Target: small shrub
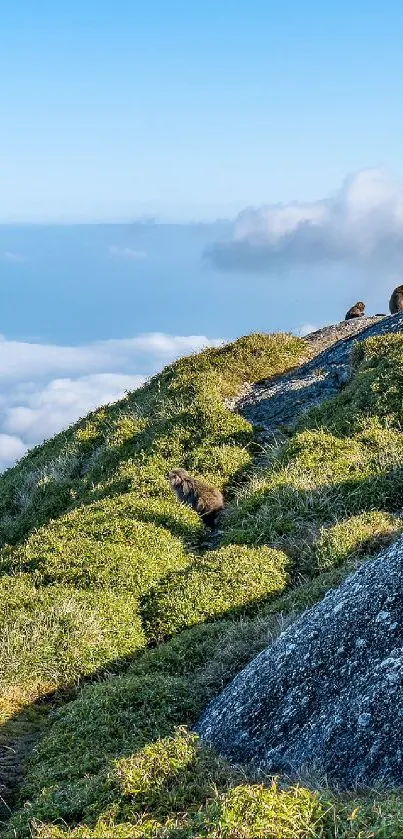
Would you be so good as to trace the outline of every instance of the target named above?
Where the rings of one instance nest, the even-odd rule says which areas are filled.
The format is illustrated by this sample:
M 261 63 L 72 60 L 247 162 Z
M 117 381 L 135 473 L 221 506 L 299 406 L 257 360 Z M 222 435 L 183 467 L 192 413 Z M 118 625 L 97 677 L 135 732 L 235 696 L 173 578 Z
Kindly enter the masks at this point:
M 315 836 L 313 831 L 322 818 L 323 812 L 316 794 L 302 787 L 294 787 L 282 789 L 273 781 L 271 786 L 244 784 L 236 786 L 227 793 L 220 795 L 190 820 L 189 831 L 184 836 L 192 837 L 201 836 L 233 839 L 234 835 L 240 839 L 267 839 L 271 837 L 278 839 L 305 839 L 308 835 Z
M 195 474 L 202 473 L 204 478 L 208 482 L 214 482 L 222 488 L 226 481 L 231 478 L 239 472 L 244 471 L 251 462 L 251 453 L 245 448 L 232 444 L 213 445 L 207 444 L 199 447 L 193 451 L 188 463 L 188 468 L 190 472 Z
M 219 757 L 210 749 L 202 746 L 197 736 L 179 727 L 172 735 L 148 745 L 134 756 L 117 760 L 113 773 L 123 797 L 119 815 L 121 821 L 132 821 L 134 813 L 140 814 L 145 811 L 152 811 L 153 816 L 160 819 L 174 812 L 182 812 L 188 809 L 195 810 L 214 792 L 214 788 L 228 788 L 231 781 L 240 780 L 241 773 L 231 769 L 227 762 Z
M 108 438 L 108 445 L 112 448 L 125 445 L 126 444 L 132 444 L 138 435 L 143 431 L 147 424 L 145 419 L 128 414 L 121 413 L 123 414 L 118 417 Z
M 29 770 L 23 792 L 26 798 L 40 795 L 42 790 L 52 784 L 76 781 L 88 774 L 94 774 L 104 770 L 112 759 L 130 755 L 160 737 L 168 736 L 176 726 L 189 724 L 197 719 L 202 707 L 200 696 L 194 689 L 190 680 L 157 674 L 140 676 L 131 673 L 110 678 L 101 683 L 88 685 L 83 688 L 78 698 L 54 713 L 51 726 L 34 751 L 28 763 Z
M 255 549 L 233 545 L 205 554 L 202 559 L 181 573 L 172 574 L 150 591 L 149 595 L 142 599 L 140 608 L 146 633 L 149 639 L 158 640 L 165 638 L 186 627 L 232 611 L 252 612 L 257 605 L 271 596 L 278 594 L 284 589 L 287 580 L 286 571 L 287 559 L 284 554 L 265 547 Z

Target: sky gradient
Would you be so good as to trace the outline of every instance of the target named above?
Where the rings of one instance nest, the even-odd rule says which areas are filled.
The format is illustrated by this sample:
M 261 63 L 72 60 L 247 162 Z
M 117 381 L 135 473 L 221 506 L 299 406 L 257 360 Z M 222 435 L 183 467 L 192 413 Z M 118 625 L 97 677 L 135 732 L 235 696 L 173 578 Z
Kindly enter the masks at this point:
M 119 221 L 149 213 L 168 220 L 194 220 L 233 216 L 245 206 L 294 200 L 314 201 L 336 189 L 348 173 L 382 165 L 403 178 L 403 111 L 401 105 L 403 7 L 400 2 L 346 1 L 331 4 L 309 0 L 247 0 L 206 0 L 202 3 L 130 0 L 32 3 L 17 1 L 3 3 L 0 36 L 0 65 L 2 116 L 0 139 L 0 221 Z
M 302 333 L 339 320 L 356 300 L 365 300 L 368 313 L 386 312 L 391 291 L 403 278 L 403 111 L 401 104 L 403 5 L 399 2 L 288 0 L 205 0 L 200 4 L 177 0 L 72 0 L 6 1 L 1 6 L 0 45 L 0 471 L 30 448 L 102 403 L 114 400 L 179 355 L 251 332 L 290 331 Z

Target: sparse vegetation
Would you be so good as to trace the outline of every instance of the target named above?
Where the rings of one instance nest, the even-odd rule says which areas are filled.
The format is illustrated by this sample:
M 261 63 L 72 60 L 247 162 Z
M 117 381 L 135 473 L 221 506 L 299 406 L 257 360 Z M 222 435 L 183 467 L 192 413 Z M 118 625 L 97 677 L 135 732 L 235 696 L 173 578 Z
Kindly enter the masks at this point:
M 403 436 L 402 431 L 403 337 L 394 335 L 368 341 L 355 351 L 353 379 L 337 397 L 306 415 L 288 442 L 262 453 L 250 425 L 224 405 L 247 380 L 259 380 L 299 364 L 308 353 L 304 342 L 291 336 L 251 336 L 220 349 L 212 349 L 175 363 L 116 405 L 104 407 L 36 449 L 0 478 L 0 623 L 0 718 L 3 722 L 0 743 L 16 753 L 18 785 L 3 810 L 5 837 L 246 837 L 395 837 L 403 830 L 402 804 L 394 793 L 347 797 L 257 776 L 229 766 L 188 732 L 209 700 L 298 613 L 313 604 L 360 562 L 392 540 L 400 532 L 403 489 Z M 229 503 L 220 534 L 209 541 L 195 512 L 177 504 L 166 483 L 166 471 L 179 464 L 223 489 Z M 48 697 L 46 718 L 38 725 L 39 702 Z

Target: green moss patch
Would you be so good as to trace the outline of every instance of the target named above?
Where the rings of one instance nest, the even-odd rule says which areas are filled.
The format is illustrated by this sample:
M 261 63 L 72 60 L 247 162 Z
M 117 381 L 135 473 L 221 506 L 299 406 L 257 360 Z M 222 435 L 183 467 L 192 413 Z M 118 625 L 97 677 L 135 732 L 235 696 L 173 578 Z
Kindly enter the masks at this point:
M 268 830 L 277 831 L 271 835 L 286 837 L 303 837 L 323 813 L 316 795 L 299 787 L 279 789 L 273 781 L 270 785 L 247 783 L 243 772 L 232 768 L 211 750 L 201 745 L 196 736 L 179 727 L 171 736 L 159 740 L 129 757 L 117 759 L 108 772 L 71 785 L 62 792 L 56 784 L 43 791 L 34 805 L 28 804 L 12 823 L 21 836 L 30 835 L 43 836 L 46 827 L 50 836 L 96 836 L 109 835 L 132 836 L 173 835 L 188 837 L 211 836 L 232 836 L 235 828 L 243 837 L 268 836 Z M 94 801 L 103 803 L 103 813 L 94 819 Z M 52 827 L 51 822 L 59 819 L 62 812 L 65 828 Z
M 317 565 L 319 571 L 331 568 L 344 562 L 349 558 L 375 554 L 387 546 L 402 531 L 402 520 L 396 516 L 378 511 L 371 511 L 347 519 L 327 529 L 323 528 L 314 546 L 314 554 Z
M 165 527 L 157 525 L 154 521 L 143 521 L 136 519 L 137 505 L 131 503 L 130 494 L 76 509 L 32 534 L 24 544 L 13 549 L 3 550 L 1 563 L 10 571 L 22 570 L 31 571 L 39 585 L 61 582 L 83 587 L 98 587 L 116 589 L 127 589 L 138 595 L 144 592 L 162 575 L 173 569 L 184 567 L 188 562 L 182 539 L 174 535 Z
M 142 676 L 131 673 L 123 676 L 117 676 L 102 683 L 83 688 L 79 698 L 56 713 L 50 731 L 37 748 L 30 764 L 29 780 L 25 789 L 29 796 L 42 790 L 52 777 L 52 783 L 64 781 L 69 783 L 86 775 L 96 773 L 107 766 L 110 760 L 119 755 L 129 755 L 151 742 L 172 732 L 174 727 L 195 720 L 201 709 L 201 700 L 194 691 L 189 680 L 158 675 Z
M 169 575 L 142 600 L 140 609 L 147 636 L 152 640 L 160 640 L 173 634 L 188 626 L 234 611 L 252 612 L 261 602 L 280 593 L 284 589 L 287 579 L 286 573 L 287 559 L 285 555 L 265 547 L 255 549 L 235 545 L 206 553 L 202 559 L 183 572 Z

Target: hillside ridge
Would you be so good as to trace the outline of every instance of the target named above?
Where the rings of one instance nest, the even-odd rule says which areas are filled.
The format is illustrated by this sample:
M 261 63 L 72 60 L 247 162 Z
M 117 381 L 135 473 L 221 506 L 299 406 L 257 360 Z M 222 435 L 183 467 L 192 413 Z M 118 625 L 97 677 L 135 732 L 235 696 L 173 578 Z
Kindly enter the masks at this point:
M 402 419 L 403 355 L 402 315 L 328 327 L 304 339 L 282 333 L 245 336 L 232 343 L 177 360 L 117 404 L 103 406 L 31 452 L 0 477 L 0 779 L 4 837 L 84 837 L 90 839 L 157 837 L 173 839 L 277 837 L 281 839 L 324 839 L 396 835 L 403 813 L 398 793 L 382 790 L 344 797 L 312 780 L 301 786 L 285 775 L 278 780 L 247 765 L 237 768 L 192 734 L 193 727 L 226 686 L 306 611 L 320 605 L 326 595 L 388 546 L 397 545 L 402 530 L 403 464 Z M 227 508 L 212 541 L 195 512 L 177 502 L 165 477 L 170 469 L 180 466 L 223 490 Z M 301 392 L 317 394 L 314 400 L 300 399 Z M 289 403 L 280 389 L 291 390 Z M 309 375 L 318 380 L 310 391 Z
M 238 397 L 231 402 L 232 409 L 238 411 L 253 424 L 261 427 L 267 436 L 293 428 L 301 415 L 311 408 L 336 395 L 347 382 L 351 374 L 350 365 L 352 347 L 357 341 L 376 336 L 401 332 L 403 328 L 403 314 L 385 317 L 359 318 L 321 329 L 309 334 L 304 338 L 314 354 L 312 358 L 292 371 L 251 385 Z

